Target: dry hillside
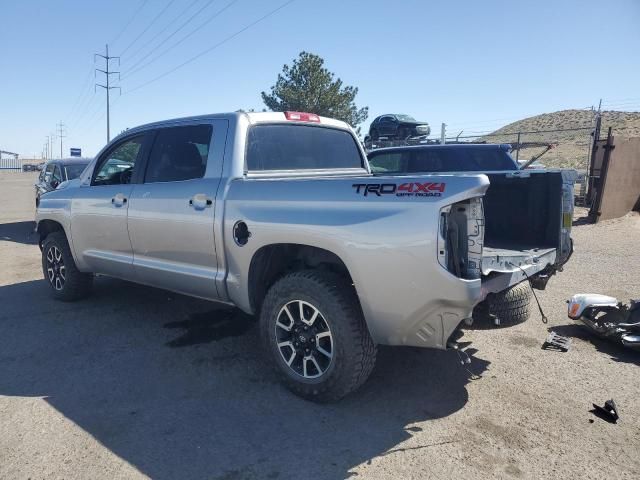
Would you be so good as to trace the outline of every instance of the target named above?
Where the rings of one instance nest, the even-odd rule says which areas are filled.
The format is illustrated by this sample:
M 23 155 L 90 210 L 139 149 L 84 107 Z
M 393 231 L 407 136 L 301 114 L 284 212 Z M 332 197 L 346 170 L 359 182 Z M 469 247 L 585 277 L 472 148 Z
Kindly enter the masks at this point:
M 558 143 L 558 146 L 543 156 L 540 161 L 548 166 L 580 168 L 585 170 L 588 162 L 588 150 L 591 139 L 589 128 L 593 125 L 594 113 L 589 110 L 564 110 L 556 112 L 543 114 L 523 119 L 505 126 L 483 139 L 492 143 L 510 143 L 515 144 L 517 140 L 517 132 L 530 132 L 587 127 L 588 129 L 565 132 L 525 133 L 521 134 L 521 142 L 539 142 Z M 608 127 L 612 127 L 614 136 L 635 137 L 640 136 L 640 112 L 604 111 L 602 115 L 602 136 L 606 136 Z M 543 150 L 539 148 L 529 148 L 521 150 L 519 159 L 528 159 Z

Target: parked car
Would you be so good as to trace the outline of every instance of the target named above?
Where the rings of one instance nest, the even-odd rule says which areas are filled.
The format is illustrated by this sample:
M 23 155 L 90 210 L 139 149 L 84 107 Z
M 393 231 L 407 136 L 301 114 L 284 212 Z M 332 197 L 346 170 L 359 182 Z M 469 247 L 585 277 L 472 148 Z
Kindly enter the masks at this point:
M 45 163 L 41 169 L 38 177 L 38 181 L 34 184 L 35 188 L 36 208 L 39 203 L 41 195 L 56 189 L 63 182 L 75 179 L 79 176 L 89 163 L 91 159 L 81 158 L 65 159 L 61 159 L 51 160 Z
M 520 267 L 544 252 L 540 247 L 546 247 L 546 254 L 556 258 L 552 262 L 558 270 L 567 260 L 572 248 L 570 235 L 573 211 L 573 187 L 577 172 L 570 170 L 556 170 L 548 175 L 543 171 L 521 170 L 510 154 L 511 146 L 507 144 L 444 144 L 395 147 L 373 150 L 367 154 L 371 170 L 376 175 L 454 174 L 464 172 L 485 173 L 490 181 L 490 186 L 483 199 L 486 223 L 481 266 L 482 275 L 488 276 L 494 271 L 511 271 L 520 276 Z M 500 287 L 496 285 L 484 301 L 479 303 L 474 310 L 474 318 L 489 318 L 502 325 L 510 325 L 526 321 L 530 314 L 531 291 L 526 283 L 511 285 L 506 282 Z M 544 287 L 549 277 L 542 275 L 537 280 L 539 287 Z
M 571 204 L 560 212 L 561 199 L 557 195 L 558 173 L 548 172 L 523 178 L 503 174 L 491 188 L 497 201 L 508 199 L 507 206 L 491 201 L 482 209 L 483 197 L 490 185 L 487 174 L 433 174 L 373 175 L 355 132 L 346 123 L 301 112 L 233 113 L 164 121 L 127 130 L 112 141 L 93 160 L 80 177 L 42 196 L 36 216 L 44 277 L 53 296 L 66 302 L 88 296 L 96 272 L 235 306 L 259 317 L 260 337 L 266 355 L 285 385 L 298 395 L 318 401 L 334 401 L 357 389 L 372 372 L 378 344 L 441 348 L 457 348 L 458 328 L 486 294 L 523 281 L 525 271 L 535 284 L 555 272 L 569 256 L 570 244 L 557 242 L 562 226 L 558 216 L 570 215 Z M 485 231 L 488 248 L 483 250 Z M 505 257 L 495 254 L 502 247 Z
M 511 148 L 510 144 L 435 144 L 433 145 L 421 145 L 392 147 L 373 150 L 368 153 L 368 159 L 373 173 L 380 174 L 396 174 L 422 172 L 475 172 L 510 171 L 519 170 L 519 165 L 510 154 Z
M 427 122 L 419 122 L 409 115 L 401 114 L 385 114 L 374 119 L 370 126 L 369 132 L 369 136 L 372 141 L 376 141 L 381 137 L 394 137 L 400 139 L 405 139 L 409 137 L 430 135 L 430 128 Z

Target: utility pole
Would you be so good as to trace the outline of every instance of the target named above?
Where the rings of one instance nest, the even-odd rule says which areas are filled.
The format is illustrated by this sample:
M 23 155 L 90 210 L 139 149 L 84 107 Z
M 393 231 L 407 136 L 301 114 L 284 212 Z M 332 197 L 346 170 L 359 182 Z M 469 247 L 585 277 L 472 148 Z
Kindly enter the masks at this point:
M 48 141 L 47 143 L 49 146 L 49 159 L 53 159 L 53 143 L 55 140 L 55 135 L 56 134 L 52 133 L 46 136 Z
M 447 124 L 443 123 L 441 125 L 441 133 L 440 144 L 445 144 L 446 140 L 446 125 Z
M 110 86 L 110 75 L 118 74 L 118 79 L 120 79 L 120 72 L 110 71 L 110 60 L 114 59 L 118 59 L 118 67 L 120 64 L 120 57 L 109 56 L 108 43 L 105 47 L 105 55 L 99 54 L 98 53 L 94 54 L 94 63 L 96 57 L 102 57 L 105 61 L 105 70 L 96 68 L 95 71 L 105 74 L 106 81 L 106 85 L 98 84 L 94 84 L 94 92 L 98 86 L 106 90 L 107 127 L 107 144 L 110 140 L 110 90 L 118 88 L 121 94 L 121 88 L 119 87 Z
M 47 161 L 49 158 L 49 136 L 46 136 L 45 151 L 45 157 Z
M 63 156 L 63 140 L 66 136 L 63 131 L 64 125 L 61 120 L 60 123 L 56 126 L 58 126 L 58 129 L 60 141 L 60 157 L 62 160 Z

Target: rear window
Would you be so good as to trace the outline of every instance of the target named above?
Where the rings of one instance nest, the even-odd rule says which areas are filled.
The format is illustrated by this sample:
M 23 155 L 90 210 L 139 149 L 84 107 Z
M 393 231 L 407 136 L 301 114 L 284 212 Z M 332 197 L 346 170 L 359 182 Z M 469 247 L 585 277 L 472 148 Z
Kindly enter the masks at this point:
M 79 177 L 84 170 L 88 164 L 73 164 L 71 165 L 65 165 L 64 168 L 66 175 L 66 180 L 71 180 Z
M 468 148 L 432 148 L 410 149 L 402 151 L 381 152 L 379 153 L 373 152 L 369 154 L 369 163 L 373 173 L 402 173 L 437 172 L 484 171 L 517 170 L 516 166 L 508 152 L 499 149 L 475 148 Z
M 354 168 L 363 168 L 360 151 L 353 136 L 348 131 L 323 127 L 299 125 L 275 124 L 273 125 L 257 125 L 250 128 L 248 136 L 248 143 L 246 159 L 248 171 L 283 170 L 343 169 Z

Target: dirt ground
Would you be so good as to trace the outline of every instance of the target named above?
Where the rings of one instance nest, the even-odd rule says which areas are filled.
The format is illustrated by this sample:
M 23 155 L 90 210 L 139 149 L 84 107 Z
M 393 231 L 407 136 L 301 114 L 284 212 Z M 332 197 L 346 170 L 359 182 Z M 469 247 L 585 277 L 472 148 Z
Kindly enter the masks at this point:
M 471 375 L 458 362 L 455 352 L 382 347 L 373 376 L 359 392 L 334 405 L 318 405 L 301 400 L 283 389 L 261 359 L 255 325 L 247 317 L 209 303 L 108 278 L 98 278 L 92 298 L 71 305 L 52 301 L 42 278 L 39 250 L 32 235 L 34 173 L 0 174 L 0 479 L 54 478 L 77 479 L 145 478 L 180 479 L 415 478 L 640 478 L 640 392 L 638 381 L 640 355 L 596 339 L 566 317 L 565 299 L 577 292 L 607 293 L 623 299 L 640 296 L 640 217 L 633 215 L 599 224 L 574 226 L 576 253 L 564 271 L 551 280 L 547 290 L 538 294 L 550 324 L 542 324 L 537 310 L 527 323 L 507 328 L 468 328 L 463 338 L 472 354 Z M 601 403 L 614 397 L 622 416 L 618 424 L 609 424 L 589 413 L 592 402 Z M 549 327 L 572 338 L 573 347 L 567 354 L 540 349 Z

